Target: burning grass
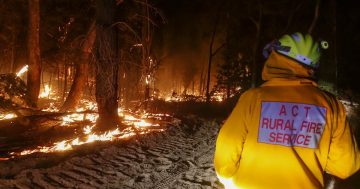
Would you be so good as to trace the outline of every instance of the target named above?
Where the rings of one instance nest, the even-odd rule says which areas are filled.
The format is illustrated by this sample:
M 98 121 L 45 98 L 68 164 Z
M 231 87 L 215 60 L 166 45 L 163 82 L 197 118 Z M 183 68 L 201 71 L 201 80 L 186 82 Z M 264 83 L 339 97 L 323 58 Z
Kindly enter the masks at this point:
M 0 126 L 1 135 L 0 138 L 0 160 L 6 160 L 35 153 L 48 153 L 66 151 L 72 150 L 76 147 L 98 141 L 114 141 L 127 139 L 134 136 L 146 134 L 152 132 L 161 132 L 167 129 L 163 126 L 167 121 L 171 120 L 171 116 L 164 114 L 153 114 L 142 112 L 133 112 L 119 108 L 118 113 L 122 120 L 123 129 L 117 128 L 100 133 L 94 131 L 96 121 L 98 117 L 96 103 L 83 100 L 80 107 L 77 108 L 75 112 L 69 113 L 55 113 L 59 110 L 52 104 L 47 108 L 43 110 L 43 115 L 33 116 L 22 118 L 16 118 L 11 114 L 0 114 L 1 121 Z

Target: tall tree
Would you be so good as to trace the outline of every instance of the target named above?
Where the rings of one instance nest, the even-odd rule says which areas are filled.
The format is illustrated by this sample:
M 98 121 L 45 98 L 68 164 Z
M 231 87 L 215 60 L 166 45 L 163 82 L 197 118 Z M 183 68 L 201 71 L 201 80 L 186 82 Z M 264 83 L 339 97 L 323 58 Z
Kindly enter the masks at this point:
M 212 31 L 212 34 L 209 49 L 208 67 L 207 74 L 206 93 L 206 102 L 210 103 L 210 86 L 211 70 L 212 60 L 215 55 L 219 52 L 221 48 L 225 46 L 225 43 L 224 43 L 214 50 L 213 49 L 214 44 L 217 31 L 219 25 L 221 9 L 223 7 L 224 3 L 223 2 L 219 8 L 218 8 L 215 20 L 214 27 Z
M 87 35 L 84 41 L 81 49 L 80 56 L 75 65 L 76 72 L 75 73 L 74 79 L 69 93 L 66 100 L 60 110 L 61 111 L 66 111 L 74 109 L 79 103 L 83 94 L 88 74 L 88 66 L 90 59 L 90 57 L 95 40 L 96 34 L 95 26 L 95 22 L 93 22 L 90 27 Z
M 29 19 L 28 42 L 28 55 L 29 69 L 27 77 L 27 89 L 29 98 L 35 108 L 37 105 L 38 97 L 40 89 L 41 64 L 40 53 L 39 37 L 40 19 L 40 8 L 39 6 L 40 0 L 28 0 L 29 6 Z
M 146 111 L 147 107 L 148 101 L 150 98 L 150 69 L 152 61 L 150 58 L 150 51 L 152 40 L 151 42 L 152 36 L 152 32 L 150 26 L 150 20 L 149 7 L 148 0 L 144 0 L 143 13 L 144 16 L 142 24 L 142 58 L 143 72 L 143 76 L 145 76 L 146 83 L 145 84 L 145 104 L 144 108 Z
M 118 106 L 118 76 L 119 62 L 118 60 L 119 56 L 117 32 L 116 27 L 113 26 L 115 20 L 116 4 L 116 0 L 96 0 L 96 6 L 97 10 L 96 17 L 96 38 L 95 42 L 96 70 L 96 101 L 97 101 L 99 117 L 97 123 L 98 130 L 102 130 L 119 125 L 119 118 L 117 110 Z

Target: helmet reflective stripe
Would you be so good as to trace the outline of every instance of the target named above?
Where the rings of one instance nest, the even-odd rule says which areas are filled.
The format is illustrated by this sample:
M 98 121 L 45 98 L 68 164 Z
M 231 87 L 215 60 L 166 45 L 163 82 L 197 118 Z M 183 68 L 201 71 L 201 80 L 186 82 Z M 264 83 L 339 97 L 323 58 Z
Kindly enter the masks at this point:
M 302 64 L 309 66 L 313 68 L 317 68 L 319 65 L 320 54 L 318 42 L 314 41 L 313 41 L 312 37 L 308 34 L 304 36 L 300 33 L 295 33 L 291 35 L 285 35 L 279 39 L 280 44 L 278 48 L 274 48 L 277 52 L 282 54 L 293 59 Z
M 312 65 L 311 59 L 308 58 L 302 55 L 298 54 L 296 56 L 296 60 L 305 64 L 309 66 L 313 66 Z

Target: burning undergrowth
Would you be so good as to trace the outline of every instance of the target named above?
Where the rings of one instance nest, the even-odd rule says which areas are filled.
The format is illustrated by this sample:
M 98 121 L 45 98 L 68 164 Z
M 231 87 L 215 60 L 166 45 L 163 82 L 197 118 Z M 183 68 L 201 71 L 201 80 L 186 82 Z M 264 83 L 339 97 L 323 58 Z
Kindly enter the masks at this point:
M 26 72 L 26 66 L 15 75 L 2 75 L 0 78 L 0 98 L 2 106 L 0 108 L 0 160 L 8 160 L 32 154 L 61 152 L 74 150 L 77 147 L 99 141 L 109 141 L 126 140 L 132 137 L 147 134 L 153 132 L 161 132 L 166 130 L 166 124 L 175 120 L 169 114 L 159 113 L 149 113 L 145 111 L 134 111 L 118 108 L 118 114 L 121 119 L 121 123 L 115 128 L 100 132 L 96 127 L 96 122 L 98 118 L 97 106 L 94 100 L 82 100 L 74 112 L 61 112 L 58 107 L 60 107 L 59 101 L 60 97 L 54 92 L 48 84 L 43 85 L 39 95 L 39 99 L 46 103 L 41 105 L 42 109 L 33 109 L 26 97 L 26 86 L 20 78 L 22 73 Z M 180 96 L 172 95 L 176 102 L 195 102 L 202 102 L 204 99 L 198 99 L 191 96 Z M 155 107 L 154 112 L 167 112 L 165 111 L 157 111 Z
M 52 104 L 47 108 L 37 113 L 37 115 L 18 117 L 9 117 L 10 119 L 3 115 L 3 120 L 0 121 L 0 160 L 7 160 L 21 156 L 37 153 L 48 153 L 72 150 L 76 147 L 98 141 L 108 141 L 125 140 L 132 137 L 150 133 L 151 132 L 161 132 L 166 129 L 165 124 L 173 120 L 170 115 L 164 114 L 152 114 L 144 112 L 133 112 L 129 110 L 118 109 L 118 113 L 121 119 L 122 127 L 102 132 L 95 132 L 94 129 L 98 117 L 96 104 L 91 101 L 85 101 L 83 100 L 80 107 L 74 112 L 68 113 L 58 113 L 58 109 Z

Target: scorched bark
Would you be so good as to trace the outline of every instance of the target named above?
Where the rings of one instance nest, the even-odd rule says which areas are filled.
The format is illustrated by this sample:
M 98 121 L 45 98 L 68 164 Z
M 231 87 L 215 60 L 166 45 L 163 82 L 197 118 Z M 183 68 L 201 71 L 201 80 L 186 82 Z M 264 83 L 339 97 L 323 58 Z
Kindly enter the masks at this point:
M 98 107 L 99 117 L 97 121 L 97 127 L 101 130 L 118 125 L 119 121 L 119 117 L 117 112 L 118 104 L 118 93 L 117 95 L 118 87 L 118 71 L 119 67 L 118 52 L 118 44 L 116 27 L 113 27 L 114 19 L 115 15 L 116 1 L 112 0 L 97 0 L 96 3 L 97 8 L 96 21 L 96 41 L 95 39 L 96 50 L 96 99 Z
M 29 99 L 31 100 L 33 106 L 36 106 L 40 89 L 40 83 L 41 67 L 40 58 L 39 35 L 40 12 L 39 4 L 39 0 L 29 0 L 29 22 L 28 45 L 28 59 L 29 69 L 27 77 L 27 87 Z
M 61 109 L 61 111 L 66 111 L 74 109 L 79 103 L 83 94 L 86 83 L 86 80 L 88 76 L 88 66 L 90 58 L 90 57 L 94 43 L 96 34 L 95 26 L 95 22 L 93 22 L 90 27 L 88 33 L 81 50 L 79 59 L 77 63 L 75 64 L 76 70 L 75 77 L 68 96 Z

